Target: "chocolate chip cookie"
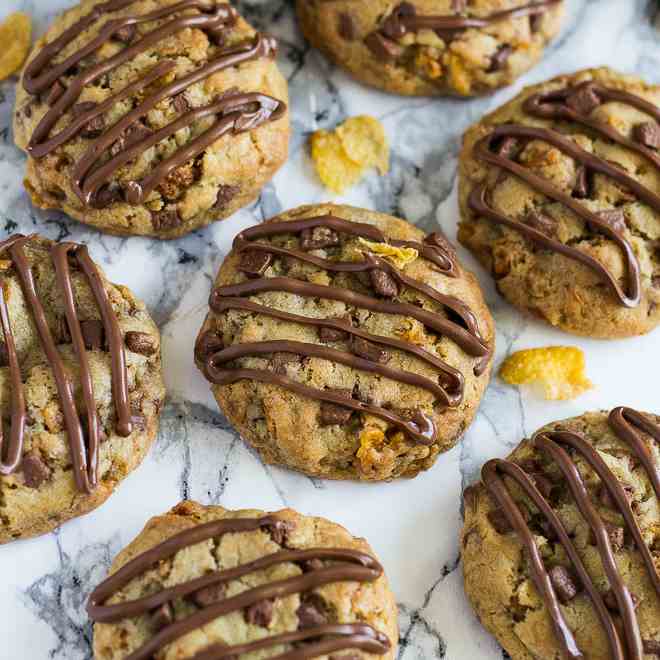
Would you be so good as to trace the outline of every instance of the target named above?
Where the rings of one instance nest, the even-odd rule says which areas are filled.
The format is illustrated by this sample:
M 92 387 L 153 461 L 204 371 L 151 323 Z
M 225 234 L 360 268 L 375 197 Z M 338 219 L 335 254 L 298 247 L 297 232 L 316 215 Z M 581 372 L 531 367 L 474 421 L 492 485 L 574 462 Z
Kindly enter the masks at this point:
M 458 236 L 493 275 L 498 289 L 508 301 L 571 333 L 601 338 L 628 337 L 648 332 L 660 323 L 660 88 L 603 68 L 560 77 L 523 91 L 517 98 L 483 119 L 466 133 L 460 164 L 460 202 L 462 218 Z
M 210 298 L 210 309 L 195 346 L 196 363 L 210 383 L 222 411 L 265 460 L 317 476 L 340 479 L 385 480 L 400 476 L 412 476 L 432 465 L 439 453 L 452 447 L 472 420 L 489 378 L 494 342 L 493 323 L 475 277 L 462 267 L 450 242 L 437 233 L 428 236 L 400 219 L 351 207 L 327 204 L 301 207 L 240 233 L 220 270 Z
M 539 60 L 547 44 L 559 31 L 564 9 L 564 0 L 479 0 L 415 0 L 411 2 L 393 2 L 386 0 L 297 0 L 298 13 L 304 34 L 311 43 L 363 82 L 394 93 L 412 95 L 454 95 L 468 97 L 486 93 L 510 84 Z
M 482 482 L 465 491 L 465 526 L 461 537 L 465 588 L 478 617 L 514 660 L 568 658 L 600 659 L 654 658 L 660 655 L 660 416 L 621 407 L 608 412 L 596 412 L 548 425 L 518 446 L 507 460 L 493 459 L 482 468 Z
M 0 392 L 3 409 L 2 452 L 0 459 L 0 543 L 42 534 L 58 527 L 62 522 L 91 511 L 106 500 L 121 480 L 141 462 L 156 435 L 164 390 L 161 374 L 159 332 L 144 307 L 125 287 L 108 282 L 83 245 L 53 242 L 34 236 L 14 235 L 0 243 Z
M 212 0 L 86 0 L 57 19 L 31 52 L 18 87 L 14 120 L 16 142 L 28 155 L 25 185 L 36 207 L 62 210 L 75 219 L 114 234 L 174 238 L 228 216 L 252 201 L 286 159 L 288 144 L 287 86 L 274 61 L 277 45 L 272 38 L 255 32 L 228 3 Z
M 253 510 L 234 511 L 185 501 L 164 515 L 151 519 L 141 534 L 116 558 L 108 578 L 95 589 L 88 602 L 88 613 L 94 622 L 94 658 L 108 660 L 127 658 L 138 660 L 166 657 L 199 660 L 253 658 L 353 660 L 394 660 L 398 636 L 396 604 L 382 568 L 366 541 L 354 537 L 340 526 L 322 518 L 307 517 L 288 509 L 271 514 Z

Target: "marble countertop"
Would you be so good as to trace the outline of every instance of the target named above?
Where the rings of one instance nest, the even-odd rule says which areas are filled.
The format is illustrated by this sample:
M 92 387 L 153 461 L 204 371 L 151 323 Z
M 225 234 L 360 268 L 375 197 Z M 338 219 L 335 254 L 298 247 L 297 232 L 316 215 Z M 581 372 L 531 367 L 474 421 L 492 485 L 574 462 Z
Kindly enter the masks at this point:
M 564 32 L 548 50 L 542 62 L 514 86 L 488 98 L 471 101 L 396 98 L 359 86 L 305 44 L 295 25 L 291 0 L 243 0 L 235 3 L 246 17 L 281 40 L 280 63 L 289 80 L 293 130 L 290 159 L 254 205 L 230 219 L 174 242 L 111 238 L 68 220 L 62 215 L 34 210 L 22 186 L 24 155 L 14 146 L 11 131 L 14 82 L 0 85 L 0 237 L 18 230 L 85 242 L 112 280 L 127 285 L 145 301 L 163 333 L 163 356 L 169 400 L 163 411 L 160 435 L 150 455 L 102 508 L 42 538 L 1 546 L 0 658 L 75 660 L 91 659 L 91 628 L 83 609 L 88 592 L 104 575 L 113 556 L 136 535 L 150 516 L 163 512 L 185 497 L 232 508 L 255 507 L 273 510 L 287 506 L 340 522 L 355 534 L 367 537 L 384 563 L 400 605 L 400 660 L 502 658 L 502 651 L 477 622 L 463 594 L 458 538 L 461 521 L 461 490 L 474 480 L 486 458 L 504 455 L 525 436 L 544 423 L 593 409 L 625 405 L 658 411 L 657 382 L 648 362 L 660 355 L 660 331 L 634 340 L 602 342 L 570 337 L 516 312 L 497 295 L 490 280 L 461 247 L 461 256 L 478 274 L 497 323 L 497 364 L 514 349 L 555 344 L 580 345 L 587 353 L 588 373 L 596 388 L 572 402 L 546 403 L 534 390 L 519 391 L 493 379 L 474 423 L 456 448 L 440 457 L 433 469 L 413 480 L 379 485 L 324 482 L 263 464 L 228 425 L 192 362 L 191 343 L 202 321 L 213 276 L 238 231 L 290 207 L 332 199 L 316 179 L 306 147 L 307 134 L 355 114 L 368 113 L 382 120 L 392 144 L 392 167 L 388 177 L 371 176 L 339 201 L 398 215 L 429 230 L 438 226 L 454 238 L 458 213 L 455 186 L 456 159 L 461 134 L 468 125 L 515 94 L 522 86 L 586 66 L 607 65 L 660 82 L 660 6 L 656 0 L 568 0 L 569 10 Z M 72 0 L 2 0 L 0 18 L 18 8 L 33 15 L 37 34 Z

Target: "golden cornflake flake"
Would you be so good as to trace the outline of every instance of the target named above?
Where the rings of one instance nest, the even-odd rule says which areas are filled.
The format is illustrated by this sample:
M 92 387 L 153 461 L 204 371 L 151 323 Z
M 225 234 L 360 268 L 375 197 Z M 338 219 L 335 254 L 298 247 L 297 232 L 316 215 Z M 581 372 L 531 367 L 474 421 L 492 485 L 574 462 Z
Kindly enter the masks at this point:
M 32 27 L 30 15 L 20 12 L 15 12 L 7 17 L 0 25 L 0 41 L 3 45 L 3 49 L 0 55 L 0 80 L 3 80 L 20 70 L 26 59 L 30 48 Z
M 361 237 L 358 240 L 365 250 L 391 262 L 397 269 L 402 269 L 408 264 L 414 261 L 418 258 L 418 251 L 413 248 L 407 247 L 397 247 L 384 243 L 371 242 Z

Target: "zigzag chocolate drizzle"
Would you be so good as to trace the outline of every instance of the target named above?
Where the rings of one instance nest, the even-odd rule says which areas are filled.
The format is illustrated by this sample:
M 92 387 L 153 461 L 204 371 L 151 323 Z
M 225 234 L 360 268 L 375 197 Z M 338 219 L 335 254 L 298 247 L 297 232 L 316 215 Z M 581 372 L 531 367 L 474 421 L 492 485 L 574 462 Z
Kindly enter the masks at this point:
M 299 234 L 319 227 L 400 247 L 412 247 L 441 272 L 451 277 L 458 277 L 458 269 L 453 253 L 442 238 L 432 234 L 423 242 L 388 240 L 377 227 L 327 215 L 298 221 L 268 222 L 241 232 L 235 239 L 233 247 L 238 253 L 259 252 L 299 260 L 333 272 L 358 273 L 380 270 L 389 274 L 397 283 L 420 293 L 449 310 L 458 320 L 454 320 L 409 303 L 387 301 L 339 287 L 318 285 L 288 277 L 260 278 L 215 288 L 208 304 L 217 315 L 232 309 L 241 309 L 296 323 L 341 331 L 351 338 L 357 337 L 379 345 L 389 346 L 411 354 L 441 371 L 437 382 L 424 376 L 390 367 L 354 354 L 318 344 L 280 340 L 231 345 L 208 355 L 199 355 L 207 379 L 216 384 L 229 384 L 245 379 L 277 384 L 304 396 L 381 417 L 404 431 L 420 444 L 433 444 L 436 430 L 430 418 L 417 409 L 411 421 L 391 410 L 342 396 L 336 392 L 309 387 L 269 370 L 227 368 L 226 364 L 242 357 L 282 352 L 325 359 L 425 389 L 445 406 L 456 407 L 463 399 L 464 377 L 460 372 L 429 352 L 409 342 L 371 334 L 342 319 L 311 318 L 285 312 L 243 298 L 264 292 L 281 291 L 309 298 L 314 297 L 335 300 L 380 313 L 410 316 L 437 332 L 452 339 L 467 353 L 478 359 L 474 367 L 476 376 L 484 372 L 490 358 L 490 350 L 481 336 L 476 318 L 467 305 L 455 298 L 442 294 L 430 286 L 406 276 L 384 259 L 368 253 L 363 261 L 342 262 L 321 258 L 303 251 L 258 242 L 258 239 L 285 234 Z
M 532 480 L 521 467 L 510 461 L 495 459 L 486 463 L 482 471 L 482 480 L 524 545 L 530 564 L 533 580 L 546 605 L 557 638 L 566 657 L 579 659 L 583 656 L 562 615 L 557 596 L 532 534 L 501 475 L 512 478 L 532 500 L 542 514 L 562 545 L 591 601 L 606 632 L 612 657 L 616 660 L 641 660 L 649 643 L 642 640 L 635 612 L 635 603 L 618 570 L 607 528 L 593 504 L 582 477 L 570 454 L 577 453 L 597 474 L 615 506 L 624 519 L 629 535 L 641 555 L 654 588 L 660 597 L 660 577 L 656 571 L 653 557 L 643 538 L 625 491 L 602 457 L 581 434 L 560 428 L 554 431 L 539 433 L 531 440 L 535 448 L 549 456 L 559 468 L 580 512 L 587 522 L 596 542 L 602 564 L 622 618 L 624 637 L 622 641 L 613 619 L 592 579 L 586 570 L 573 543 L 555 512 Z M 660 426 L 633 409 L 620 407 L 612 410 L 609 416 L 609 425 L 621 440 L 628 445 L 648 474 L 658 498 L 660 498 L 659 468 L 654 465 L 652 455 L 638 431 L 649 433 L 651 440 L 660 441 Z
M 578 146 L 576 142 L 555 130 L 528 126 L 504 124 L 497 127 L 474 145 L 474 154 L 478 159 L 509 172 L 546 196 L 562 204 L 616 243 L 623 255 L 626 266 L 626 285 L 625 290 L 613 274 L 597 259 L 540 231 L 533 227 L 500 212 L 489 203 L 489 192 L 485 183 L 478 185 L 472 190 L 468 202 L 470 208 L 478 215 L 512 228 L 543 248 L 558 252 L 570 258 L 583 263 L 598 273 L 606 282 L 618 300 L 627 307 L 638 307 L 642 298 L 640 268 L 637 257 L 630 242 L 621 231 L 572 197 L 502 153 L 497 153 L 495 147 L 500 140 L 510 138 L 522 140 L 541 140 L 551 144 L 578 162 L 588 171 L 597 172 L 617 181 L 655 211 L 660 213 L 660 197 L 620 169 Z M 577 94 L 594 94 L 598 103 L 614 101 L 630 105 L 660 120 L 660 109 L 647 101 L 630 93 L 605 87 L 592 82 L 587 82 L 576 86 L 530 97 L 524 102 L 523 109 L 532 116 L 547 119 L 559 119 L 577 123 L 645 157 L 660 171 L 660 155 L 644 145 L 628 138 L 604 123 L 594 120 L 570 106 L 566 101 Z
M 14 235 L 0 243 L 0 254 L 7 253 L 13 263 L 27 306 L 30 311 L 57 388 L 66 432 L 69 441 L 74 477 L 78 490 L 89 494 L 97 485 L 98 450 L 100 442 L 100 432 L 90 368 L 76 307 L 70 270 L 69 259 L 74 259 L 85 275 L 100 312 L 111 358 L 112 389 L 117 419 L 116 425 L 118 434 L 127 438 L 134 429 L 128 395 L 128 380 L 122 334 L 101 278 L 84 245 L 65 243 L 52 245 L 50 252 L 64 306 L 66 322 L 78 363 L 87 423 L 87 441 L 83 431 L 74 398 L 74 384 L 66 369 L 49 328 L 45 312 L 37 293 L 32 270 L 23 248 L 31 240 L 32 236 Z M 0 474 L 9 475 L 20 467 L 23 451 L 26 420 L 27 415 L 20 366 L 10 321 L 4 288 L 0 286 L 0 319 L 7 353 L 11 387 L 11 426 L 9 443 L 6 445 L 0 428 L 0 447 L 2 455 Z
M 261 601 L 309 591 L 324 585 L 344 581 L 373 582 L 382 575 L 383 569 L 377 560 L 365 553 L 356 550 L 323 548 L 304 550 L 282 550 L 236 567 L 208 574 L 135 600 L 106 605 L 108 600 L 131 581 L 162 561 L 174 556 L 179 550 L 225 534 L 267 530 L 283 522 L 274 517 L 266 516 L 261 518 L 220 520 L 196 526 L 175 535 L 134 558 L 110 576 L 93 591 L 88 600 L 87 611 L 92 620 L 103 623 L 112 623 L 146 614 L 176 598 L 183 598 L 212 585 L 224 584 L 268 567 L 291 562 L 298 563 L 325 560 L 332 563 L 299 575 L 251 588 L 207 606 L 192 615 L 169 624 L 141 647 L 127 656 L 126 660 L 147 660 L 168 644 L 219 617 L 245 608 Z M 193 660 L 209 660 L 223 658 L 237 658 L 243 654 L 284 644 L 297 644 L 292 649 L 276 656 L 280 660 L 304 660 L 347 649 L 357 649 L 382 656 L 390 650 L 391 644 L 388 637 L 367 623 L 349 624 L 323 624 L 238 645 L 212 645 L 194 655 Z
M 94 140 L 75 166 L 72 175 L 75 192 L 83 204 L 101 209 L 110 202 L 99 195 L 117 169 L 133 159 L 143 151 L 199 119 L 216 116 L 216 120 L 208 129 L 159 163 L 142 180 L 125 183 L 124 196 L 128 204 L 139 205 L 177 167 L 198 155 L 223 135 L 251 130 L 264 123 L 277 120 L 285 113 L 286 104 L 265 94 L 232 92 L 218 98 L 208 105 L 182 112 L 178 118 L 159 130 L 131 141 L 105 161 L 108 150 L 162 100 L 176 96 L 192 85 L 222 70 L 258 58 L 275 56 L 277 46 L 273 38 L 257 35 L 254 41 L 229 49 L 223 49 L 211 60 L 197 69 L 157 89 L 148 92 L 140 103 Z M 131 5 L 136 0 L 111 0 L 94 7 L 92 11 L 43 48 L 27 66 L 23 78 L 24 89 L 33 95 L 43 93 L 54 85 L 62 85 L 60 78 L 122 31 L 143 23 L 172 18 L 111 57 L 81 71 L 61 94 L 39 123 L 29 142 L 28 151 L 34 158 L 41 158 L 75 137 L 91 121 L 107 112 L 118 102 L 142 92 L 176 68 L 175 60 L 165 60 L 101 103 L 82 112 L 54 136 L 50 135 L 60 117 L 73 107 L 85 87 L 169 36 L 188 28 L 203 29 L 214 41 L 221 41 L 223 32 L 235 23 L 238 13 L 227 4 L 209 0 L 184 0 L 140 16 L 127 16 L 107 21 L 96 37 L 58 64 L 53 64 L 53 59 L 84 30 L 89 28 L 107 13 L 117 12 Z M 201 13 L 176 15 L 193 8 Z

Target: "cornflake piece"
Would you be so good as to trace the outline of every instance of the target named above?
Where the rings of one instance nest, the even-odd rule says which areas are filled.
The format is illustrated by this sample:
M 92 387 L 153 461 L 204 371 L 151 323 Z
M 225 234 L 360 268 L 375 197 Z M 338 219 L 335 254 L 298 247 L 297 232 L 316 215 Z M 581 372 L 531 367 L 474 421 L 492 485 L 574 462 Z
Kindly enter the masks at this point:
M 396 268 L 401 269 L 418 258 L 418 250 L 408 247 L 397 247 L 384 243 L 378 243 L 369 241 L 359 236 L 358 240 L 361 246 L 367 251 L 391 262 Z
M 549 400 L 565 400 L 574 398 L 594 387 L 585 374 L 585 357 L 583 351 L 576 347 L 567 347 L 555 346 L 551 347 L 522 350 L 513 354 L 506 359 L 501 368 L 499 375 L 507 383 L 513 385 L 520 385 L 538 383 L 544 387 L 545 397 Z
M 382 176 L 389 171 L 389 145 L 382 126 L 375 118 L 364 115 L 349 119 L 332 131 L 318 130 L 310 137 L 311 152 L 319 177 L 326 187 L 335 192 L 340 194 L 360 180 L 366 170 L 375 166 Z
M 3 80 L 20 70 L 26 59 L 30 48 L 32 27 L 30 15 L 20 12 L 16 12 L 9 15 L 0 26 L 0 41 L 3 45 L 3 49 L 0 55 L 0 80 Z

